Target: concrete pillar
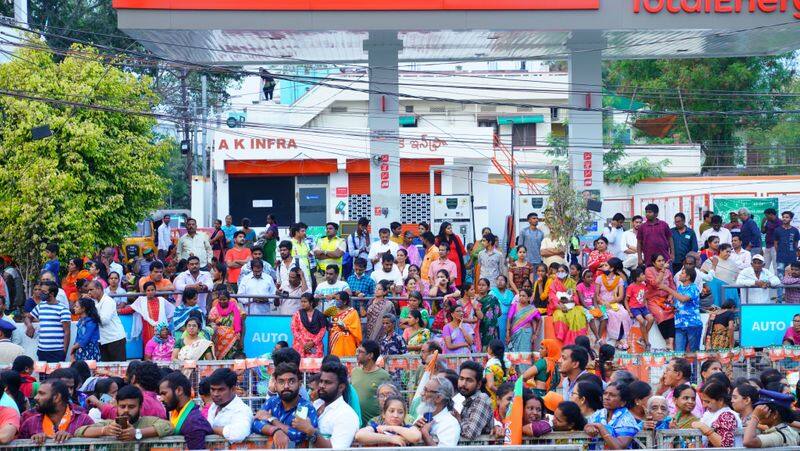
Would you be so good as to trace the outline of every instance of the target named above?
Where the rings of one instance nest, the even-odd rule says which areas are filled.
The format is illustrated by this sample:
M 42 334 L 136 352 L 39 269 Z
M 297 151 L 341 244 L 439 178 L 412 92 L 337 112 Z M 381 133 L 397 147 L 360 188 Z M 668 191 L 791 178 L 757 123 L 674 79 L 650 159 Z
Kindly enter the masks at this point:
M 392 221 L 400 221 L 401 217 L 399 151 L 397 138 L 399 133 L 399 90 L 398 55 L 402 47 L 402 41 L 397 38 L 397 33 L 392 31 L 372 31 L 362 47 L 368 53 L 369 77 L 368 127 L 370 132 L 370 188 L 372 209 L 370 218 L 373 232 L 372 236 L 377 238 L 377 230 L 388 227 Z
M 568 139 L 569 161 L 570 174 L 574 187 L 581 191 L 590 190 L 593 198 L 602 200 L 603 178 L 604 173 L 602 144 L 603 140 L 602 113 L 598 111 L 582 111 L 571 108 L 569 112 Z M 604 47 L 605 40 L 599 32 L 576 33 L 567 45 L 572 52 L 569 58 L 569 107 L 576 108 L 597 109 L 602 108 L 602 55 L 599 49 Z

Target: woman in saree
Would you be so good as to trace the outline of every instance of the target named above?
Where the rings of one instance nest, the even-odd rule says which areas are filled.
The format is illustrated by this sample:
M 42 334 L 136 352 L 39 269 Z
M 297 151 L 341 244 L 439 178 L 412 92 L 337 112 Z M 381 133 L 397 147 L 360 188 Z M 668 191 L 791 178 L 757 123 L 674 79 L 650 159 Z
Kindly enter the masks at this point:
M 134 314 L 133 322 L 130 333 L 132 338 L 141 335 L 144 350 L 144 346 L 152 339 L 156 332 L 155 326 L 161 322 L 171 323 L 174 315 L 175 306 L 164 298 L 156 295 L 157 290 L 155 282 L 149 281 L 143 285 L 145 296 L 140 296 L 129 306 L 124 307 L 118 310 L 118 313 L 125 314 Z
M 337 296 L 337 310 L 331 317 L 329 353 L 339 357 L 352 357 L 356 355 L 356 351 L 362 340 L 362 332 L 361 321 L 358 312 L 350 306 L 350 295 L 346 292 L 340 292 Z
M 465 282 L 463 286 L 464 295 L 460 301 L 464 311 L 464 316 L 463 321 L 469 325 L 475 333 L 472 351 L 477 353 L 481 352 L 483 345 L 482 346 L 481 336 L 479 332 L 480 328 L 480 324 L 483 318 L 483 312 L 479 301 L 476 295 L 475 286 L 469 282 Z
M 540 351 L 540 359 L 534 362 L 534 364 L 523 373 L 523 379 L 527 387 L 531 387 L 537 396 L 545 396 L 547 392 L 555 390 L 559 385 L 561 376 L 558 367 L 562 347 L 558 340 L 554 339 L 543 339 Z
M 215 354 L 218 359 L 230 359 L 241 346 L 242 331 L 243 323 L 243 314 L 238 304 L 235 300 L 231 300 L 228 291 L 225 289 L 217 291 L 217 301 L 209 313 L 208 317 L 208 321 L 214 329 L 214 336 Z
M 512 352 L 531 352 L 533 347 L 533 343 L 536 336 L 538 336 L 538 330 L 541 324 L 541 315 L 536 307 L 531 304 L 531 299 L 532 291 L 527 289 L 520 289 L 517 301 L 511 307 L 509 311 L 507 327 L 507 335 L 505 339 L 508 344 L 508 350 Z
M 518 293 L 521 288 L 524 281 L 529 280 L 533 281 L 532 276 L 534 269 L 531 263 L 526 260 L 527 250 L 524 246 L 521 245 L 516 247 L 517 255 L 517 260 L 510 265 L 508 269 L 510 287 L 512 291 Z
M 215 360 L 214 353 L 214 343 L 211 342 L 206 332 L 201 329 L 201 321 L 196 315 L 192 315 L 186 320 L 184 333 L 175 341 L 172 353 L 172 360 L 178 362 L 204 360 Z
M 499 320 L 502 316 L 502 312 L 500 304 L 497 298 L 489 292 L 491 284 L 489 280 L 485 278 L 478 279 L 476 290 L 476 294 L 480 304 L 480 309 L 483 316 L 479 325 L 481 339 L 481 343 L 488 345 L 492 340 L 499 339 Z
M 613 256 L 607 249 L 608 245 L 608 241 L 603 235 L 594 241 L 594 250 L 589 254 L 587 268 L 593 272 L 596 276 L 600 276 L 600 265 L 613 257 Z
M 676 287 L 671 271 L 667 268 L 666 260 L 664 256 L 659 254 L 654 254 L 651 259 L 652 265 L 645 270 L 645 276 L 647 307 L 655 319 L 659 330 L 669 349 L 673 349 L 675 334 L 674 307 L 672 295 L 661 287 L 663 284 L 675 291 Z
M 570 289 L 565 285 L 569 275 L 569 267 L 565 265 L 559 265 L 555 278 L 550 285 L 549 298 L 547 313 L 552 316 L 555 336 L 565 345 L 574 344 L 576 337 L 587 334 L 586 310 L 580 303 L 575 289 Z
M 306 293 L 300 296 L 300 310 L 294 313 L 291 322 L 291 329 L 293 340 L 292 347 L 299 353 L 302 358 L 312 357 L 313 358 L 319 358 L 323 357 L 323 339 L 326 332 L 326 323 L 323 313 L 316 309 L 317 301 L 311 293 Z
M 427 323 L 419 310 L 413 309 L 409 311 L 409 320 L 408 325 L 403 332 L 403 337 L 407 344 L 408 351 L 417 352 L 421 350 L 422 345 L 429 341 L 431 337 L 431 333 L 429 329 L 427 329 Z
M 92 279 L 90 273 L 84 269 L 84 262 L 79 258 L 72 258 L 68 263 L 66 276 L 62 279 L 62 287 L 67 297 L 70 304 L 72 304 L 79 299 L 79 294 L 76 284 L 79 279 L 85 279 L 87 280 Z

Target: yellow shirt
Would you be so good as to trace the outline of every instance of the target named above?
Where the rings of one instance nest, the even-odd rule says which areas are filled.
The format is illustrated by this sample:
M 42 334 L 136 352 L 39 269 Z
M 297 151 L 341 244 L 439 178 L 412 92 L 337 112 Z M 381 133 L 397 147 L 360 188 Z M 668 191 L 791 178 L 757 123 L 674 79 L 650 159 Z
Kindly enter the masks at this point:
M 425 255 L 420 269 L 422 281 L 423 280 L 430 283 L 428 274 L 431 263 L 439 259 L 439 252 L 437 246 L 433 245 L 427 250 Z
M 403 238 L 402 233 L 401 235 L 396 237 L 393 235 L 390 236 L 390 241 L 397 243 L 399 245 L 403 245 Z

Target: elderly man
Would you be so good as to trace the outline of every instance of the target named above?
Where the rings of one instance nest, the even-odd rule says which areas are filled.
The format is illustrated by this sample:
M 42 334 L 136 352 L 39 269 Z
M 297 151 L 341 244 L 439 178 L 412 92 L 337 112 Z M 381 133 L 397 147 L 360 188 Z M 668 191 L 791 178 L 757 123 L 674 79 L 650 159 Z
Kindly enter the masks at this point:
M 417 411 L 422 415 L 413 424 L 422 431 L 422 438 L 426 446 L 453 447 L 457 446 L 461 433 L 461 425 L 451 412 L 453 405 L 454 388 L 448 379 L 437 374 L 428 381 L 424 389 L 422 402 Z
M 684 384 L 691 384 L 690 380 L 692 373 L 692 365 L 685 358 L 675 358 L 668 363 L 666 368 L 654 393 L 659 394 L 666 398 L 671 417 L 675 415 L 677 411 L 674 401 L 674 395 L 673 390 L 677 387 Z M 699 392 L 696 395 L 696 404 L 692 414 L 698 418 L 702 417 L 704 411 Z
M 742 247 L 750 251 L 753 255 L 762 253 L 762 241 L 761 230 L 754 220 L 750 211 L 746 208 L 742 208 L 738 210 L 738 215 L 742 222 L 740 237 L 742 241 Z
M 752 258 L 752 263 L 750 268 L 746 268 L 739 273 L 736 282 L 737 285 L 749 286 L 754 288 L 743 289 L 744 299 L 743 303 L 754 304 L 765 304 L 770 302 L 770 288 L 775 286 L 780 285 L 780 279 L 774 274 L 764 267 L 764 257 L 760 254 L 755 254 Z

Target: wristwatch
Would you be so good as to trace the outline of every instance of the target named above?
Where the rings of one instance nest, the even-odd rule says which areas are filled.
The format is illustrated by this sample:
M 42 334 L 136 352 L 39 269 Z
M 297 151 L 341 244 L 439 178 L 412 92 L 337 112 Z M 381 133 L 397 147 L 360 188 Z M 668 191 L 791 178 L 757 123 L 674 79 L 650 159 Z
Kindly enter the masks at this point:
M 276 417 L 272 416 L 268 418 L 267 417 L 266 422 L 271 425 L 273 424 L 273 423 L 276 419 Z
M 138 440 L 142 440 L 143 436 L 141 429 L 136 429 L 135 432 L 135 439 Z

